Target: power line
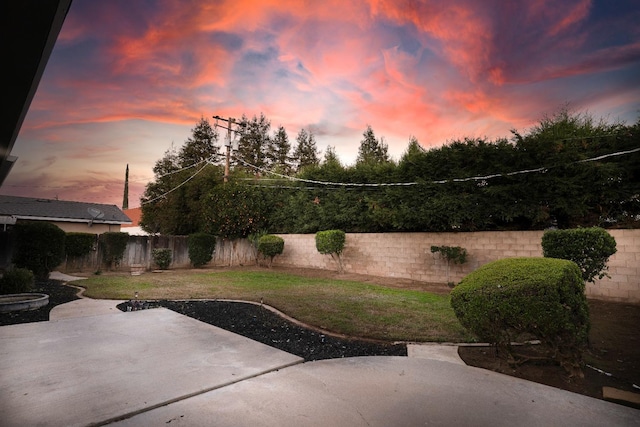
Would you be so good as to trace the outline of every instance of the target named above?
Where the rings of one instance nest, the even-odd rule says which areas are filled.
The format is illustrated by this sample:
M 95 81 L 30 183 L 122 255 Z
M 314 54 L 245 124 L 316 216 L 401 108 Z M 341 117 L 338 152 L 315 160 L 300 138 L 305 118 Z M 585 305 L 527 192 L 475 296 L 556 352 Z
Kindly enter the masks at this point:
M 141 205 L 145 205 L 153 202 L 159 199 L 164 197 L 169 194 L 181 187 L 191 180 L 196 176 L 206 167 L 210 164 L 209 162 L 210 158 L 205 160 L 206 161 L 205 165 L 188 178 L 184 181 L 168 191 L 152 199 L 142 202 L 141 201 Z
M 402 186 L 411 186 L 423 184 L 444 184 L 450 182 L 482 181 L 493 178 L 540 172 L 545 172 L 550 169 L 559 167 L 560 165 L 523 170 L 505 173 L 497 173 L 488 175 L 463 178 L 456 178 L 426 182 L 385 183 L 353 183 L 331 182 L 305 179 L 284 175 L 249 163 L 235 156 L 236 160 L 248 166 L 260 171 L 288 180 L 320 185 L 331 186 L 356 187 L 379 187 Z M 623 155 L 631 154 L 640 151 L 640 148 L 630 150 L 617 152 L 563 164 L 566 166 L 574 164 L 590 162 Z

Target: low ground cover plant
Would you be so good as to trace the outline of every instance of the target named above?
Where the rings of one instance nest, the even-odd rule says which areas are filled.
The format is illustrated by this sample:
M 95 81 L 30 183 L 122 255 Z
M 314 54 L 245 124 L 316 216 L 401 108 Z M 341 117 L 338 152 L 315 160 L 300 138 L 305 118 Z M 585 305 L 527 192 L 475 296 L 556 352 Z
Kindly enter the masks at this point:
M 482 340 L 495 345 L 498 350 L 513 356 L 512 342 L 528 338 L 537 339 L 550 350 L 550 357 L 554 359 L 572 375 L 581 375 L 582 353 L 587 344 L 590 323 L 584 283 L 577 265 L 573 261 L 547 258 L 509 258 L 486 264 L 465 277 L 451 293 L 451 304 L 460 322 Z

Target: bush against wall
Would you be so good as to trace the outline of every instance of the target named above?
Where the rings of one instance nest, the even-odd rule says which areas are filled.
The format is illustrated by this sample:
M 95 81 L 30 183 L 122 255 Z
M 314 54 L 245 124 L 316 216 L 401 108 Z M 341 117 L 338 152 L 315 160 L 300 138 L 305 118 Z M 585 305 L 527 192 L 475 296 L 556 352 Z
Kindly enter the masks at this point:
M 509 258 L 486 264 L 465 277 L 451 292 L 451 304 L 461 324 L 478 336 L 482 340 L 494 344 L 498 350 L 506 351 L 513 357 L 511 343 L 520 339 L 533 336 L 539 339 L 543 345 L 550 349 L 550 355 L 571 374 L 581 375 L 582 353 L 587 344 L 589 325 L 589 315 L 584 283 L 577 265 L 571 261 L 547 258 Z
M 262 254 L 264 258 L 269 258 L 269 267 L 271 267 L 274 257 L 283 253 L 284 245 L 284 241 L 281 237 L 273 235 L 265 235 L 258 239 L 258 252 Z
M 341 230 L 328 230 L 317 232 L 315 236 L 316 249 L 322 254 L 329 254 L 337 263 L 339 272 L 343 272 L 344 269 L 342 255 L 344 249 L 346 238 L 345 232 Z
M 11 268 L 5 272 L 2 278 L 0 278 L 0 294 L 3 295 L 29 292 L 32 288 L 34 283 L 34 275 L 30 270 L 23 268 Z
M 216 244 L 216 237 L 210 234 L 204 233 L 195 233 L 188 236 L 188 250 L 189 258 L 194 267 L 200 267 L 205 265 L 212 260 Z
M 616 241 L 606 230 L 596 227 L 562 230 L 549 230 L 544 233 L 542 239 L 543 257 L 571 260 L 576 263 L 580 269 L 584 280 L 588 282 L 594 282 L 596 277 L 601 279 L 607 275 L 609 257 L 616 253 Z
M 168 269 L 171 263 L 172 259 L 172 253 L 171 249 L 165 248 L 157 248 L 152 250 L 152 256 L 154 261 L 159 268 L 159 269 L 164 270 Z
M 13 229 L 16 234 L 16 243 L 13 261 L 16 267 L 25 268 L 32 271 L 37 278 L 47 278 L 49 273 L 64 261 L 65 241 L 65 232 L 54 224 L 46 222 L 17 223 Z
M 65 252 L 68 257 L 77 258 L 85 256 L 92 252 L 95 248 L 97 238 L 96 234 L 77 232 L 67 232 L 65 239 Z
M 129 238 L 129 234 L 122 232 L 106 232 L 101 234 L 99 238 L 100 247 L 102 252 L 102 259 L 108 269 L 114 266 L 118 267 L 123 257 Z
M 451 263 L 456 264 L 464 264 L 467 260 L 467 250 L 459 246 L 452 247 L 448 246 L 431 246 L 431 252 L 435 254 L 435 253 L 439 253 L 446 261 L 446 269 L 447 281 L 449 285 L 453 285 L 452 284 L 449 279 L 450 265 Z
M 255 261 L 257 266 L 259 263 L 259 255 L 260 253 L 258 247 L 260 239 L 264 236 L 269 234 L 268 231 L 263 229 L 264 230 L 259 230 L 247 236 L 247 239 L 251 244 L 254 249 Z

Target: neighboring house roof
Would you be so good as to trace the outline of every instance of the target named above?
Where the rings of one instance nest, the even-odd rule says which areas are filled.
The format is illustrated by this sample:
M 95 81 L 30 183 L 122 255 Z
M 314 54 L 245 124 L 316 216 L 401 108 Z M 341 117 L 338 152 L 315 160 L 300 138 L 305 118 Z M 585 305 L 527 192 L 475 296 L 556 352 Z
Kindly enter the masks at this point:
M 124 209 L 123 211 L 125 215 L 131 219 L 131 224 L 127 224 L 126 227 L 134 227 L 139 226 L 139 223 L 141 219 L 142 213 L 142 208 L 140 207 L 136 207 L 138 208 Z
M 10 196 L 0 195 L 0 216 L 9 216 L 18 219 L 70 222 L 81 222 L 99 224 L 130 224 L 131 220 L 115 205 L 68 201 Z
M 137 207 L 139 208 L 125 209 L 122 211 L 132 220 L 131 224 L 121 225 L 121 231 L 125 232 L 131 235 L 137 235 L 139 236 L 150 235 L 140 227 L 139 224 L 142 214 L 142 207 Z

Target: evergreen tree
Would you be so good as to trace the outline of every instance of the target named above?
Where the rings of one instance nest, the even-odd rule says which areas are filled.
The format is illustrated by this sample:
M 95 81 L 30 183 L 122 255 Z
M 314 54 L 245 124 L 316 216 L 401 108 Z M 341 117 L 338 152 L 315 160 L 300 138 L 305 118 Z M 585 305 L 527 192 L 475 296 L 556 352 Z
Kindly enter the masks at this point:
M 335 150 L 335 147 L 328 145 L 325 151 L 324 158 L 322 164 L 324 166 L 333 165 L 337 165 L 341 167 L 342 167 L 342 165 Z
M 177 149 L 173 145 L 166 151 L 161 159 L 157 160 L 153 168 L 154 174 L 154 180 L 146 185 L 145 191 L 140 200 L 142 211 L 142 216 L 140 222 L 141 227 L 146 231 L 150 233 L 159 233 L 164 227 L 167 210 L 165 209 L 167 205 L 166 195 L 174 186 L 178 184 L 175 179 L 175 174 L 180 168 Z
M 271 125 L 269 120 L 261 113 L 259 118 L 254 116 L 250 121 L 244 114 L 239 124 L 242 134 L 239 140 L 237 152 L 236 156 L 239 158 L 238 167 L 251 173 L 258 173 L 259 169 L 269 167 L 267 155 L 269 150 L 270 140 L 269 132 Z
M 220 166 L 210 165 L 201 161 L 210 159 L 212 153 L 217 153 L 219 148 L 215 144 L 217 136 L 206 119 L 202 119 L 193 130 L 193 134 L 178 151 L 173 145 L 156 163 L 153 168 L 155 179 L 146 186 L 144 194 L 141 198 L 142 216 L 140 224 L 143 229 L 148 232 L 169 235 L 184 235 L 199 231 L 202 227 L 203 215 L 201 206 L 205 195 L 220 181 L 223 174 Z M 199 164 L 195 167 L 189 168 L 195 164 Z
M 304 168 L 310 166 L 317 166 L 319 163 L 319 154 L 313 133 L 308 132 L 303 128 L 299 133 L 296 139 L 297 143 L 296 147 L 294 151 L 293 157 L 297 165 L 297 171 L 299 172 Z
M 360 143 L 356 164 L 367 164 L 386 163 L 390 161 L 388 153 L 388 145 L 384 143 L 382 137 L 380 140 L 376 139 L 375 135 L 370 125 L 368 125 L 367 128 L 363 134 L 364 139 Z
M 270 164 L 270 168 L 283 174 L 288 175 L 292 172 L 290 152 L 291 146 L 288 136 L 284 127 L 280 126 L 275 133 L 269 144 L 268 159 Z
M 129 173 L 129 168 L 128 163 L 126 167 L 125 178 L 124 191 L 122 209 L 128 209 L 128 195 L 129 191 L 128 187 Z
M 215 162 L 221 161 L 220 148 L 217 144 L 219 135 L 211 126 L 208 119 L 202 118 L 200 120 L 192 130 L 192 137 L 188 138 L 178 155 L 179 159 L 179 163 L 181 167 L 188 167 L 198 163 L 204 160 L 209 160 Z

